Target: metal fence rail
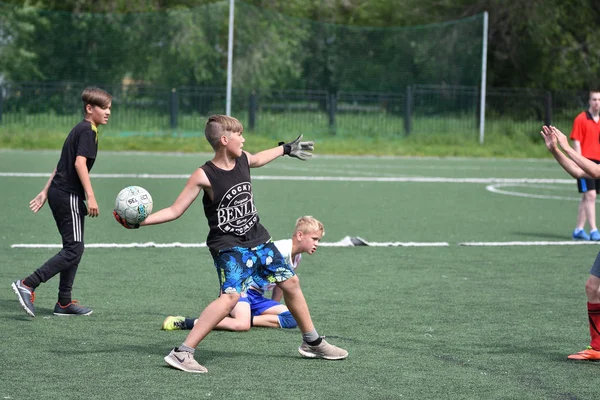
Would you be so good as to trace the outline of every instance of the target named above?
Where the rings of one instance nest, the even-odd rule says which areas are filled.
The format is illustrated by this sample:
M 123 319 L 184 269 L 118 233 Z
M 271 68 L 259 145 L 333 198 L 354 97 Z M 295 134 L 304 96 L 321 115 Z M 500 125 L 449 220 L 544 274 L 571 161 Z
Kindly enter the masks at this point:
M 278 129 L 322 132 L 353 137 L 441 133 L 477 133 L 479 121 L 479 88 L 471 86 L 431 85 L 410 85 L 401 93 L 340 91 L 335 93 L 319 90 L 269 90 L 235 89 L 232 113 L 240 119 L 248 129 L 273 133 Z M 201 134 L 207 115 L 225 112 L 225 92 L 222 88 L 208 87 L 186 87 L 172 88 L 136 83 L 102 86 L 113 95 L 113 112 L 109 131 L 114 135 L 161 134 Z M 587 92 L 553 92 L 538 90 L 507 88 L 488 88 L 486 99 L 486 132 L 493 134 L 509 134 L 517 130 L 526 131 L 535 136 L 542 124 L 562 124 L 564 130 L 577 114 L 587 108 Z M 80 95 L 83 85 L 72 82 L 41 83 L 37 82 L 13 82 L 0 85 L 0 129 L 7 126 L 42 126 L 50 120 L 55 124 L 73 125 L 73 119 L 81 117 Z

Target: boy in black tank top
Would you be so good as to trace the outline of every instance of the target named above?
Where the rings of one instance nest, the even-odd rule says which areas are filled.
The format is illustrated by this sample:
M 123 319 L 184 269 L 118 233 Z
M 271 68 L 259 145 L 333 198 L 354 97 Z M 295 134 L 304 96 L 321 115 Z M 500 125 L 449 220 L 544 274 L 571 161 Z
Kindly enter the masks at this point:
M 34 213 L 40 211 L 47 199 L 62 238 L 63 247 L 60 252 L 50 259 L 25 279 L 13 282 L 12 287 L 16 294 L 21 305 L 28 315 L 35 317 L 34 300 L 36 287 L 60 273 L 58 300 L 54 308 L 54 314 L 59 316 L 90 315 L 93 310 L 80 306 L 77 301 L 72 301 L 71 294 L 76 272 L 84 250 L 84 216 L 97 217 L 99 213 L 98 206 L 90 180 L 89 173 L 95 161 L 98 148 L 98 126 L 108 123 L 112 101 L 112 96 L 103 90 L 96 88 L 86 88 L 81 95 L 85 118 L 71 130 L 64 143 L 59 161 L 42 191 L 30 202 L 30 208 Z
M 215 152 L 213 159 L 207 162 L 191 175 L 182 191 L 173 204 L 152 214 L 139 225 L 130 226 L 114 212 L 116 220 L 127 228 L 164 223 L 179 218 L 204 189 L 203 201 L 204 211 L 210 228 L 207 241 L 219 278 L 221 295 L 203 310 L 196 324 L 182 344 L 171 351 L 164 359 L 167 364 L 184 372 L 202 373 L 208 370 L 194 359 L 194 350 L 212 329 L 234 308 L 252 275 L 276 282 L 283 292 L 286 304 L 297 322 L 302 334 L 303 342 L 299 349 L 301 355 L 308 358 L 341 359 L 347 358 L 348 352 L 328 343 L 315 330 L 307 305 L 301 290 L 297 276 L 271 241 L 269 233 L 261 224 L 253 199 L 250 168 L 260 167 L 283 155 L 287 155 L 305 160 L 312 156 L 313 142 L 301 142 L 301 136 L 292 142 L 253 154 L 241 150 L 245 141 L 242 124 L 237 119 L 224 115 L 214 115 L 209 118 L 205 130 L 205 135 Z

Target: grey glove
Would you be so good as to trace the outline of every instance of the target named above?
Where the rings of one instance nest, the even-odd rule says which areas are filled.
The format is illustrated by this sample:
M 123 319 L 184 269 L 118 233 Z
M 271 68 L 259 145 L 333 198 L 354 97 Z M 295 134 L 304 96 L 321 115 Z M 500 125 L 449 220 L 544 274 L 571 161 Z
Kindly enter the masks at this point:
M 279 145 L 283 145 L 284 149 L 284 155 L 288 155 L 302 160 L 307 160 L 309 159 L 314 155 L 311 153 L 314 149 L 314 141 L 307 141 L 305 142 L 301 141 L 303 136 L 302 134 L 292 142 L 284 144 L 284 142 L 280 142 Z

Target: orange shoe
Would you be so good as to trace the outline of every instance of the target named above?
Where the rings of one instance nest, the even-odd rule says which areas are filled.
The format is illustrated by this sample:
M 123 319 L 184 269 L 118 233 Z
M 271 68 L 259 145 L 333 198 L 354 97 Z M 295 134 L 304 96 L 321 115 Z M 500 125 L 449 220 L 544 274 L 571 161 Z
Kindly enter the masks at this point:
M 590 346 L 589 346 L 584 350 L 579 352 L 568 356 L 568 359 L 573 360 L 581 360 L 596 361 L 600 361 L 600 351 L 596 350 L 595 350 Z

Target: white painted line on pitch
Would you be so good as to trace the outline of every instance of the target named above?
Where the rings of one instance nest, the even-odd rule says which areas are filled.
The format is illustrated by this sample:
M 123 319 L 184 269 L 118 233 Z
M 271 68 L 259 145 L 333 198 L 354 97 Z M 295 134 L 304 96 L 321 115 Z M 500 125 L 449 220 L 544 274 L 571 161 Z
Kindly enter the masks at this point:
M 500 194 L 512 196 L 531 198 L 544 199 L 566 200 L 575 201 L 579 201 L 582 199 L 580 197 L 572 196 L 565 196 L 545 195 L 519 192 L 507 190 L 502 190 L 498 188 L 505 187 L 526 187 L 530 189 L 535 188 L 549 190 L 563 190 L 555 187 L 541 185 L 529 184 L 529 185 L 514 183 L 501 183 L 489 185 L 485 188 L 490 192 Z
M 85 244 L 85 248 L 199 248 L 206 247 L 206 243 L 182 243 L 178 242 L 168 243 L 163 243 L 147 242 L 145 243 L 93 243 Z M 62 248 L 62 244 L 13 244 L 10 248 Z
M 182 243 L 180 242 L 166 243 L 144 242 L 146 243 L 95 243 L 85 244 L 85 248 L 202 248 L 206 247 L 206 243 Z M 450 246 L 445 242 L 383 242 L 379 243 L 375 242 L 370 242 L 365 246 L 356 246 L 359 247 L 437 247 Z M 62 244 L 25 244 L 12 244 L 10 248 L 62 248 Z M 353 247 L 353 245 L 346 242 L 332 242 L 330 243 L 320 243 L 319 246 L 328 247 Z
M 488 184 L 501 183 L 516 184 L 520 183 L 525 184 L 539 183 L 562 184 L 573 184 L 573 179 L 546 179 L 524 178 L 456 178 L 434 177 L 355 177 L 333 176 L 278 176 L 256 175 L 251 178 L 257 180 L 309 181 L 330 181 L 381 182 L 409 182 L 432 183 L 479 183 Z M 91 174 L 91 178 L 124 178 L 147 179 L 185 179 L 189 178 L 189 174 Z M 49 177 L 50 173 L 22 173 L 0 172 L 0 177 Z
M 599 245 L 600 242 L 590 241 L 578 241 L 572 240 L 570 241 L 520 241 L 498 242 L 462 242 L 457 244 L 458 246 L 477 247 L 539 246 L 558 246 Z M 85 244 L 85 248 L 206 248 L 206 243 L 183 243 L 179 242 L 165 243 L 146 242 L 144 243 L 95 243 Z M 338 242 L 328 242 L 320 243 L 319 246 L 326 247 L 447 247 L 452 245 L 446 242 L 368 242 L 368 244 L 363 246 L 355 246 L 343 241 Z M 62 248 L 62 244 L 29 244 L 22 243 L 18 244 L 12 244 L 10 248 L 44 248 L 51 249 Z
M 362 245 L 353 245 L 341 242 L 336 242 L 332 243 L 319 243 L 319 247 L 323 246 L 324 247 L 446 247 L 450 244 L 446 242 L 368 242 L 368 244 Z
M 458 243 L 459 246 L 486 247 L 516 246 L 561 246 L 584 245 L 596 245 L 600 244 L 600 242 L 592 241 L 580 241 L 572 240 L 570 241 L 520 241 L 498 242 L 468 242 Z

